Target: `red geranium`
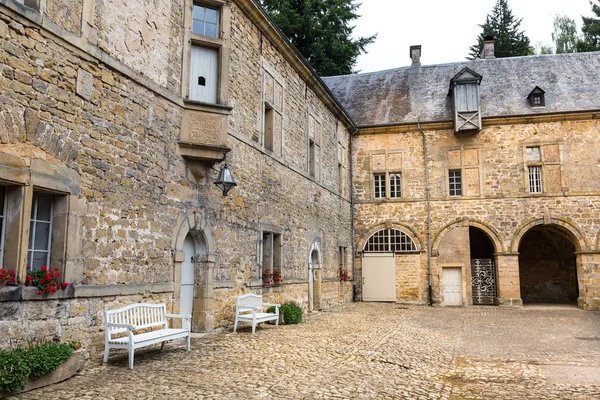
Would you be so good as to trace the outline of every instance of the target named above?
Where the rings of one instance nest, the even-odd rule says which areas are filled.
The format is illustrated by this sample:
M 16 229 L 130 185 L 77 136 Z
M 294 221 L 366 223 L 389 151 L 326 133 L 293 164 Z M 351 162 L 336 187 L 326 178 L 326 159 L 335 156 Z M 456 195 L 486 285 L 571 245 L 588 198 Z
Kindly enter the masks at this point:
M 61 275 L 57 268 L 49 269 L 44 265 L 38 270 L 34 270 L 28 267 L 26 281 L 26 285 L 36 286 L 38 289 L 35 294 L 41 295 L 44 293 L 56 293 L 58 289 L 65 289 L 68 287 L 68 283 L 58 281 Z

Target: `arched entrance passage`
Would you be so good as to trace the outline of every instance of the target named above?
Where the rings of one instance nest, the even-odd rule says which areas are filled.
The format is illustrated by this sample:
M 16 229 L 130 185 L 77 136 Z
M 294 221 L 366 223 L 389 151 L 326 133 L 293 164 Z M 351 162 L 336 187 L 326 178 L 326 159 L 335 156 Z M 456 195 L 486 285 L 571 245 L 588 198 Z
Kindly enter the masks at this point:
M 469 226 L 469 244 L 471 265 L 472 299 L 474 305 L 495 305 L 497 296 L 497 283 L 495 252 L 494 244 L 487 234 L 482 230 L 476 227 Z
M 309 251 L 308 262 L 308 272 L 309 294 L 309 312 L 321 309 L 321 255 L 319 243 L 315 241 L 312 245 Z
M 524 304 L 530 303 L 548 303 L 577 304 L 579 292 L 578 287 L 576 252 L 576 242 L 569 231 L 559 225 L 550 224 L 535 226 L 528 230 L 522 238 L 519 244 L 519 269 L 521 298 Z

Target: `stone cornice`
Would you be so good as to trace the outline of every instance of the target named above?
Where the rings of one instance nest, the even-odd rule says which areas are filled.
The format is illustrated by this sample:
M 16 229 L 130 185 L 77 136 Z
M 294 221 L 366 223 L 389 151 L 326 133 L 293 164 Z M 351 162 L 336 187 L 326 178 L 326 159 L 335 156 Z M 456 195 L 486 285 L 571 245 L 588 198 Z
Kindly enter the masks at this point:
M 257 26 L 261 31 L 276 47 L 306 83 L 310 87 L 315 91 L 317 95 L 333 113 L 336 117 L 340 119 L 346 127 L 353 132 L 356 126 L 350 117 L 325 84 L 304 58 L 285 37 L 279 29 L 257 4 L 254 0 L 233 0 Z

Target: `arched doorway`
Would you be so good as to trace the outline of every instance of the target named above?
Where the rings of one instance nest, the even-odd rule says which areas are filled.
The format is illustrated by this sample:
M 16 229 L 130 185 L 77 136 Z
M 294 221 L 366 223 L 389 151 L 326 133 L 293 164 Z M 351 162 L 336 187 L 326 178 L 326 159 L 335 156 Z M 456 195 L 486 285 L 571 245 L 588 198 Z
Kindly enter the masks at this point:
M 469 226 L 469 244 L 471 264 L 472 300 L 474 305 L 495 305 L 497 296 L 497 278 L 496 273 L 495 250 L 493 242 L 484 231 L 475 227 Z
M 571 234 L 559 225 L 548 224 L 533 226 L 521 239 L 519 246 L 519 269 L 521 298 L 524 304 L 539 303 L 577 304 L 579 293 L 578 289 L 577 266 L 575 251 L 576 247 Z
M 321 309 L 321 259 L 319 244 L 315 242 L 311 247 L 309 252 L 308 269 L 309 297 L 309 312 Z

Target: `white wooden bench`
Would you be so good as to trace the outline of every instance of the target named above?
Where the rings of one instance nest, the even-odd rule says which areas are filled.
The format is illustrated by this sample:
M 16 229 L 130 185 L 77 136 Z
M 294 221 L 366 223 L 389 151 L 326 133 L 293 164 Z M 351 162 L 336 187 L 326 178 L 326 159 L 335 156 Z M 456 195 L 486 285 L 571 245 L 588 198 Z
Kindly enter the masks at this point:
M 166 314 L 166 304 L 137 303 L 118 309 L 105 311 L 105 343 L 104 362 L 108 361 L 109 352 L 111 348 L 118 348 L 127 349 L 129 354 L 129 369 L 133 369 L 134 355 L 135 349 L 162 342 L 162 350 L 166 341 L 181 338 L 186 338 L 186 349 L 190 351 L 190 315 Z M 167 317 L 181 318 L 183 329 L 174 329 L 168 327 Z M 154 329 L 140 334 L 136 331 Z M 154 330 L 158 326 L 159 330 Z
M 247 294 L 238 297 L 236 303 L 236 314 L 234 326 L 234 333 L 237 329 L 238 322 L 248 322 L 252 324 L 252 333 L 255 334 L 256 325 L 260 323 L 275 320 L 278 327 L 279 317 L 279 310 L 280 304 L 270 304 L 262 302 L 262 296 L 253 294 Z M 263 312 L 263 307 L 271 307 L 271 306 L 275 307 L 275 313 L 271 313 Z

